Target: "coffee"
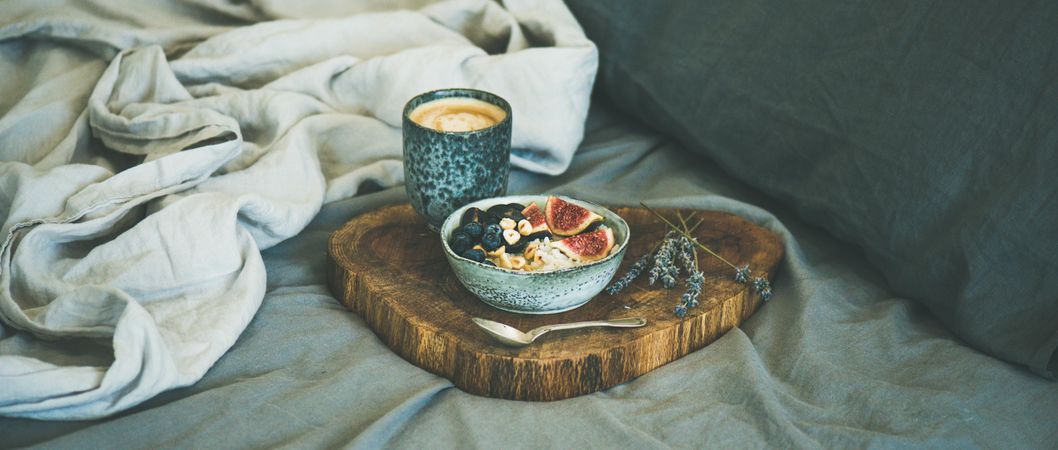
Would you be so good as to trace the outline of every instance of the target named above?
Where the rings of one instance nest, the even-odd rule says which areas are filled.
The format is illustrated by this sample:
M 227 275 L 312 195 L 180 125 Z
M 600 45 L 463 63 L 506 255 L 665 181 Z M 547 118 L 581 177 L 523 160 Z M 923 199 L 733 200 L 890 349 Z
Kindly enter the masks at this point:
M 491 127 L 503 121 L 506 117 L 506 112 L 500 107 L 490 103 L 472 98 L 460 97 L 449 97 L 427 102 L 417 107 L 410 113 L 409 118 L 419 125 L 439 131 L 446 132 L 467 132 Z

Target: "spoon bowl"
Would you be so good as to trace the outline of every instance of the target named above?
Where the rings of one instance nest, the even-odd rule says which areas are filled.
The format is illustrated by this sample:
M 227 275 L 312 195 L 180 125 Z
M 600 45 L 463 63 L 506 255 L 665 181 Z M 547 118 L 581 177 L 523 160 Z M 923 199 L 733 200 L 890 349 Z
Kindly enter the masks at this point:
M 551 331 L 595 327 L 635 328 L 645 326 L 648 322 L 640 317 L 605 320 L 576 322 L 543 326 L 524 332 L 503 323 L 475 317 L 472 321 L 495 339 L 507 346 L 520 347 L 528 345 L 541 336 Z

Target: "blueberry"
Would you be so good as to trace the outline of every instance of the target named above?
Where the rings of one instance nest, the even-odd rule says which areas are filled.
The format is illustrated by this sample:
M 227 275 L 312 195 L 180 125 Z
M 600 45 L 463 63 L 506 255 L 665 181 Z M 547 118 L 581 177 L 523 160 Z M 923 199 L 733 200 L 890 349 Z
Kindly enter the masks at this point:
M 481 238 L 481 245 L 488 251 L 492 251 L 498 248 L 504 244 L 502 236 L 502 228 L 497 224 L 490 224 L 485 230 Z
M 467 234 L 458 230 L 453 233 L 451 238 L 449 241 L 449 245 L 455 254 L 461 254 L 470 249 L 473 245 L 473 239 Z
M 503 241 L 501 236 L 497 234 L 485 234 L 482 238 L 481 243 L 482 247 L 489 251 L 493 251 L 503 245 Z
M 461 256 L 467 259 L 478 262 L 486 262 L 485 252 L 477 249 L 469 249 L 462 253 L 461 252 Z
M 467 235 L 471 240 L 473 242 L 479 242 L 484 232 L 484 227 L 481 223 L 475 222 L 471 222 L 464 225 L 457 230 L 457 232 L 461 231 Z

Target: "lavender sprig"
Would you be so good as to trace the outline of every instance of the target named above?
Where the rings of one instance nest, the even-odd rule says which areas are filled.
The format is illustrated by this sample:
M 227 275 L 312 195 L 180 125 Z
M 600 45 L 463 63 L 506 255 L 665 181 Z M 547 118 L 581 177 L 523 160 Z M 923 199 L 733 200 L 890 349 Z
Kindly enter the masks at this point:
M 682 304 L 689 308 L 692 308 L 698 306 L 701 293 L 704 280 L 704 275 L 700 272 L 695 272 L 687 279 L 688 289 L 681 297 Z
M 691 230 L 686 230 L 686 224 L 680 216 L 685 229 L 682 229 L 648 206 L 644 202 L 639 202 L 642 206 L 669 226 L 671 230 L 669 233 L 677 233 L 682 235 L 681 244 L 685 242 L 702 249 L 730 267 L 735 270 L 734 280 L 740 283 L 748 283 L 751 274 L 751 271 L 748 265 L 737 266 L 699 242 L 690 234 Z M 757 293 L 763 301 L 767 301 L 772 297 L 773 293 L 770 283 L 765 277 L 756 277 L 753 281 L 753 286 Z M 682 317 L 686 312 L 687 305 L 693 303 L 681 297 L 681 303 L 677 306 L 675 311 L 678 316 Z M 680 257 L 683 258 L 682 251 Z M 694 258 L 697 259 L 696 253 Z
M 679 246 L 678 261 L 686 274 L 691 274 L 697 269 L 697 265 L 695 261 L 696 257 L 693 244 L 684 236 L 680 236 L 679 241 Z
M 676 285 L 671 273 L 673 267 L 673 258 L 676 248 L 676 239 L 671 230 L 665 237 L 654 258 L 654 265 L 649 273 L 648 283 L 653 286 L 659 279 L 662 280 L 662 284 L 669 288 L 670 282 L 672 286 Z
M 698 306 L 704 280 L 704 275 L 698 270 L 697 254 L 693 245 L 689 239 L 685 236 L 680 236 L 680 262 L 686 273 L 690 274 L 687 280 L 688 289 L 681 296 L 680 304 L 687 308 L 693 308 Z M 682 226 L 686 229 L 686 222 L 681 215 L 678 215 Z
M 693 227 L 687 227 L 687 219 L 677 212 L 682 228 L 676 225 L 646 205 L 641 205 L 668 225 L 671 229 L 654 249 L 640 257 L 623 276 L 612 283 L 606 290 L 608 294 L 613 295 L 623 290 L 649 267 L 648 282 L 651 286 L 660 281 L 665 288 L 674 288 L 681 272 L 687 274 L 687 290 L 680 296 L 680 300 L 673 310 L 678 317 L 685 317 L 689 308 L 698 307 L 704 281 L 704 275 L 699 269 L 697 249 L 700 248 L 735 270 L 734 279 L 737 283 L 750 284 L 763 301 L 768 301 L 773 295 L 770 283 L 766 277 L 760 276 L 750 279 L 752 271 L 748 265 L 736 266 L 695 239 L 691 234 L 703 221 L 699 220 Z
M 623 276 L 607 287 L 606 292 L 610 295 L 614 295 L 616 294 L 625 288 L 641 274 L 643 270 L 653 263 L 654 259 L 654 252 L 648 252 L 639 258 L 628 270 Z

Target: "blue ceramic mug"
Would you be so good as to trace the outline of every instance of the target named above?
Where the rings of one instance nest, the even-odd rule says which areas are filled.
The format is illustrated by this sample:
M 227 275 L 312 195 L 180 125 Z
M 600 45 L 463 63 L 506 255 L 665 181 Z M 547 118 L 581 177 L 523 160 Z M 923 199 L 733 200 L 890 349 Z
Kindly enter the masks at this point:
M 503 98 L 491 93 L 474 89 L 452 88 L 423 93 L 411 99 L 404 108 L 402 125 L 405 183 L 406 191 L 412 205 L 432 230 L 438 231 L 445 218 L 453 211 L 466 204 L 477 200 L 505 195 L 509 179 L 512 120 L 511 106 Z

